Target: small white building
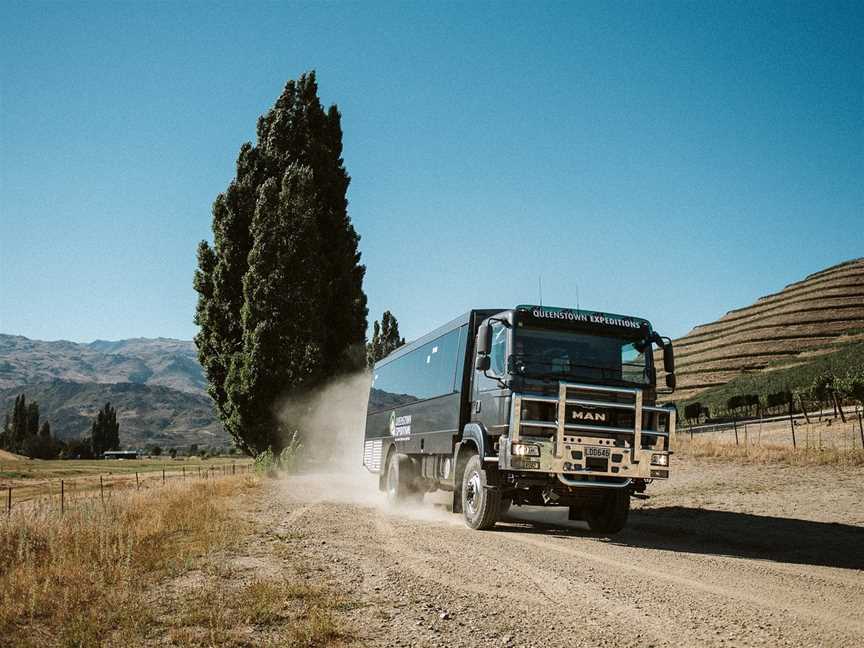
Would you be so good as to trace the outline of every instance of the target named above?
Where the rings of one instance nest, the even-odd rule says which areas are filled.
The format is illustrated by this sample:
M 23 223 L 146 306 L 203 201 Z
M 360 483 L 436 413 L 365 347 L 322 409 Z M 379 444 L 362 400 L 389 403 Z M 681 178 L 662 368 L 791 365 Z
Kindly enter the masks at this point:
M 112 451 L 107 451 L 103 453 L 103 459 L 138 459 L 139 455 L 137 450 L 116 450 Z

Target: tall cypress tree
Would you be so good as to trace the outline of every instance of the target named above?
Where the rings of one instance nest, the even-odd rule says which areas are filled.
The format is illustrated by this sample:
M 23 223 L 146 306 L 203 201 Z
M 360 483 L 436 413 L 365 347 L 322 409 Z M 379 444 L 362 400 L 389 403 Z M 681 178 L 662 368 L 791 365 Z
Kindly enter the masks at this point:
M 359 262 L 358 237 L 348 217 L 346 193 L 350 180 L 343 166 L 341 116 L 334 105 L 325 112 L 318 97 L 314 72 L 288 82 L 273 108 L 258 120 L 256 145 L 244 143 L 238 156 L 236 177 L 213 204 L 213 247 L 202 241 L 198 248 L 198 266 L 193 283 L 199 296 L 195 319 L 200 328 L 195 340 L 218 414 L 240 448 L 252 452 L 281 447 L 284 438 L 272 413 L 278 397 L 310 389 L 338 372 L 356 368 L 365 338 L 367 309 L 362 284 L 365 269 Z
M 11 432 L 11 450 L 14 452 L 20 452 L 23 448 L 26 441 L 30 415 L 25 395 L 21 394 L 16 398 L 13 410 Z
M 40 416 L 39 407 L 37 402 L 33 401 L 27 407 L 27 412 L 26 417 L 27 421 L 26 426 L 26 437 L 33 437 L 38 436 Z
M 367 363 L 369 367 L 373 366 L 375 362 L 385 357 L 401 346 L 405 344 L 405 339 L 400 336 L 397 318 L 388 310 L 383 313 L 381 323 L 376 320 L 373 327 L 373 336 L 371 341 L 367 346 Z
M 91 447 L 94 457 L 98 458 L 106 451 L 119 449 L 119 425 L 116 415 L 116 410 L 107 402 L 104 407 L 100 409 L 91 425 Z

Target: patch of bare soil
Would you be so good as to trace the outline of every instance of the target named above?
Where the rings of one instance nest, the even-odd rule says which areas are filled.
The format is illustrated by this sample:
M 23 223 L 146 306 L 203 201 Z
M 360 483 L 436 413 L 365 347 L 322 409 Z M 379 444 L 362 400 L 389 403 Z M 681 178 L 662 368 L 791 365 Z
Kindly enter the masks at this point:
M 492 532 L 471 531 L 445 509 L 446 497 L 430 497 L 418 509 L 395 512 L 384 507 L 370 476 L 361 484 L 342 475 L 293 477 L 275 482 L 248 510 L 257 525 L 271 531 L 248 547 L 246 557 L 233 555 L 230 568 L 250 574 L 266 573 L 288 557 L 298 576 L 353 603 L 339 606 L 336 620 L 350 631 L 334 642 L 366 646 L 786 646 L 848 646 L 864 644 L 864 469 L 771 465 L 747 465 L 687 459 L 677 461 L 672 481 L 651 485 L 652 499 L 635 502 L 627 530 L 610 538 L 590 533 L 583 523 L 567 522 L 565 510 L 519 507 Z

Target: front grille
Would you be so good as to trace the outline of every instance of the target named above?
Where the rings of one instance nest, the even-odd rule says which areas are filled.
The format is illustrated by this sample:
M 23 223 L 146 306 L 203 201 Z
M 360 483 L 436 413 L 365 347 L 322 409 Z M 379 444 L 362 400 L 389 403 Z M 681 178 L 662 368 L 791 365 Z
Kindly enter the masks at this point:
M 604 445 L 625 449 L 637 446 L 644 449 L 659 446 L 668 447 L 664 437 L 668 438 L 675 430 L 675 415 L 668 410 L 644 403 L 642 389 L 569 383 L 561 381 L 556 392 L 549 388 L 538 394 L 513 394 L 514 438 L 522 436 L 556 438 L 556 456 L 561 458 L 566 444 L 583 444 Z M 586 467 L 590 470 L 601 470 L 597 468 Z M 637 426 L 637 411 L 640 415 Z M 606 459 L 600 460 L 608 464 Z

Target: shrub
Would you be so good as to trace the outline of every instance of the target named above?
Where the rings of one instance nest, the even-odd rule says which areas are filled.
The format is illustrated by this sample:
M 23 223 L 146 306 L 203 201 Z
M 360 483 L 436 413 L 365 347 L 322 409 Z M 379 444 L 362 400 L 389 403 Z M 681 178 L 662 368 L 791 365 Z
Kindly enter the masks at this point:
M 270 477 L 276 477 L 279 472 L 293 472 L 299 463 L 300 453 L 303 447 L 298 434 L 295 430 L 278 456 L 273 453 L 272 448 L 268 448 L 256 456 L 254 461 L 255 471 L 260 474 Z
M 281 452 L 279 456 L 279 465 L 282 470 L 288 472 L 293 472 L 298 464 L 300 452 L 303 446 L 299 438 L 298 432 L 295 430 L 292 434 L 290 439 Z

